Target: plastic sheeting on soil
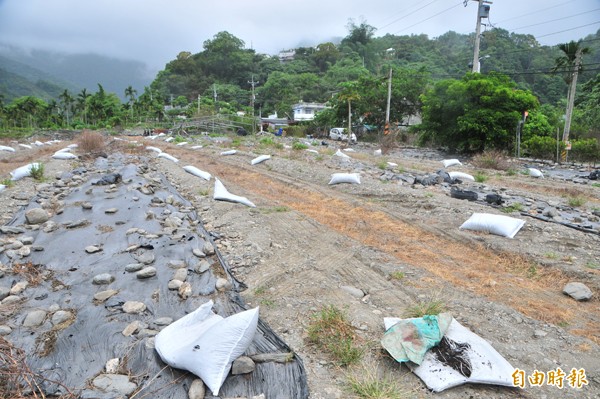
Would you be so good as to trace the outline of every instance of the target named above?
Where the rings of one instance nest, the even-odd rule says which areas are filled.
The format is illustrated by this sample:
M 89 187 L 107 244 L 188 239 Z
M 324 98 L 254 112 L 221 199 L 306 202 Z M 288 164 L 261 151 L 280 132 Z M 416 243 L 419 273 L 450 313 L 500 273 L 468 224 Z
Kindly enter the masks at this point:
M 438 345 L 426 353 L 421 364 L 406 363 L 409 367 L 433 392 L 440 392 L 446 389 L 467 383 L 489 384 L 513 387 L 512 374 L 515 370 L 505 358 L 501 355 L 486 341 L 463 326 L 452 318 L 444 337 Z M 385 318 L 384 323 L 387 330 L 403 319 L 395 318 Z
M 232 194 L 228 191 L 219 179 L 215 178 L 215 182 L 213 198 L 216 200 L 226 201 L 229 202 L 240 203 L 250 207 L 256 207 L 252 202 L 245 197 Z
M 228 264 L 203 226 L 191 204 L 181 197 L 160 172 L 150 172 L 147 167 L 130 164 L 123 166 L 123 159 L 116 153 L 106 159 L 98 158 L 97 169 L 118 172 L 123 179 L 114 185 L 91 185 L 103 177 L 100 173 L 83 172 L 84 182 L 75 187 L 63 187 L 64 210 L 38 229 L 25 229 L 23 234 L 32 238 L 34 246 L 44 250 L 32 251 L 27 258 L 10 260 L 5 252 L 0 254 L 0 261 L 9 267 L 15 262 L 30 262 L 42 277 L 40 284 L 27 287 L 19 313 L 1 315 L 14 329 L 6 338 L 26 352 L 29 367 L 51 380 L 57 380 L 86 397 L 111 397 L 107 394 L 90 392 L 89 381 L 102 372 L 108 359 L 120 358 L 140 390 L 139 396 L 157 399 L 188 399 L 188 387 L 196 377 L 185 371 L 166 367 L 155 350 L 152 329 L 159 330 L 156 319 L 167 317 L 178 320 L 212 298 L 216 314 L 225 317 L 247 310 L 238 290 L 244 286 L 231 275 Z M 306 399 L 308 395 L 307 379 L 301 359 L 259 318 L 257 331 L 245 355 L 292 353 L 292 360 L 283 364 L 273 361 L 257 362 L 255 370 L 247 375 L 229 375 L 218 392 L 224 397 L 250 397 L 263 394 L 270 399 Z M 49 309 L 57 305 L 62 310 L 71 311 L 75 316 L 71 322 L 52 326 L 50 314 L 44 325 L 30 328 L 22 325 L 25 315 L 33 309 Z M 175 271 L 167 265 L 172 261 L 182 262 L 188 271 L 186 281 L 192 286 L 192 295 L 185 300 L 167 286 Z M 148 262 L 157 269 L 154 277 L 142 279 L 124 269 L 128 264 Z M 202 260 L 192 253 L 194 249 L 203 249 L 209 242 L 216 252 L 204 259 L 212 265 L 207 271 L 200 272 L 199 264 Z M 26 227 L 25 211 L 39 206 L 35 198 L 7 224 L 14 227 Z M 146 310 L 138 314 L 125 313 L 123 307 L 126 301 L 139 301 L 146 305 Z M 133 321 L 138 321 L 149 328 L 127 337 L 121 333 Z M 93 285 L 93 277 L 105 273 L 115 276 L 114 281 L 107 285 Z M 225 276 L 234 287 L 226 292 L 217 291 L 215 285 L 217 278 Z M 115 290 L 117 294 L 102 302 L 94 301 L 94 295 L 105 290 Z M 38 381 L 47 395 L 60 392 L 59 387 L 47 382 Z M 91 254 L 84 249 L 92 244 L 102 250 Z M 55 194 L 55 186 L 39 195 Z M 104 213 L 109 208 L 118 209 L 115 213 Z

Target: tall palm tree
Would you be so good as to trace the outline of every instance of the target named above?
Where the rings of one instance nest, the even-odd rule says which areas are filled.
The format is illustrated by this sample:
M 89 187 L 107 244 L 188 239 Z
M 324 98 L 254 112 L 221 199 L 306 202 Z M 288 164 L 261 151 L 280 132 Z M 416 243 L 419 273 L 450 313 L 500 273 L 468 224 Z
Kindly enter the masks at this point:
M 65 88 L 64 92 L 59 95 L 59 99 L 60 99 L 63 105 L 67 120 L 67 125 L 71 124 L 70 123 L 69 118 L 69 114 L 72 103 L 73 104 L 74 100 L 70 93 Z
M 564 55 L 556 59 L 553 71 L 560 71 L 565 72 L 565 82 L 569 85 L 567 99 L 567 106 L 565 118 L 565 123 L 562 140 L 565 144 L 569 139 L 570 128 L 574 104 L 578 74 L 582 69 L 581 62 L 583 54 L 588 54 L 591 50 L 587 47 L 581 47 L 581 39 L 578 42 L 572 41 L 568 43 L 559 44 L 558 47 L 564 54 Z
M 135 95 L 137 94 L 137 90 L 133 89 L 133 88 L 130 84 L 125 90 L 125 96 L 128 97 L 128 102 L 130 109 L 131 113 L 131 117 L 133 120 L 133 105 L 135 102 Z
M 83 112 L 83 116 L 84 124 L 87 124 L 87 99 L 92 95 L 88 93 L 87 92 L 86 88 L 85 88 L 78 94 L 77 99 L 78 108 L 80 108 Z

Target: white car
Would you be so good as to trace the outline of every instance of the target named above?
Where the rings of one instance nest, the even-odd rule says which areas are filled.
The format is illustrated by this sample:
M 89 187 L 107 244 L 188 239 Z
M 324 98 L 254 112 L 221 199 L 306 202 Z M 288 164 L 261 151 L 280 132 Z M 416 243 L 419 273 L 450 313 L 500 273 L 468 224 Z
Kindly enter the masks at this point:
M 335 140 L 342 141 L 346 141 L 348 140 L 348 136 L 345 132 L 345 128 L 331 128 L 329 134 L 330 139 Z M 357 140 L 356 135 L 353 132 L 351 135 L 351 142 L 356 144 Z

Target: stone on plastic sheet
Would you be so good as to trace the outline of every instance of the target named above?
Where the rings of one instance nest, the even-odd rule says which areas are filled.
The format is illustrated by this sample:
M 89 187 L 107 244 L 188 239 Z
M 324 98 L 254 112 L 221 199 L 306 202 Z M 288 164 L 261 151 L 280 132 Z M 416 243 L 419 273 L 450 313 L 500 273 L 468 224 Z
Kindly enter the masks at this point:
M 146 310 L 146 306 L 144 303 L 136 301 L 128 301 L 123 304 L 122 308 L 125 313 L 131 314 L 135 314 L 144 312 Z
M 49 220 L 50 216 L 47 211 L 41 208 L 35 208 L 28 210 L 25 214 L 25 216 L 27 224 L 31 224 L 33 225 L 40 224 L 44 223 Z
M 192 289 L 191 284 L 187 282 L 183 282 L 181 286 L 179 287 L 178 291 L 178 295 L 183 299 L 187 299 L 192 293 Z
M 99 302 L 103 302 L 110 298 L 111 297 L 117 294 L 119 292 L 116 290 L 106 290 L 96 293 L 94 296 L 94 300 L 95 300 Z
M 116 278 L 108 273 L 104 273 L 94 276 L 93 280 L 93 284 L 98 285 L 104 285 L 112 283 L 115 279 Z
M 101 374 L 92 381 L 94 387 L 103 391 L 113 393 L 117 395 L 129 395 L 134 392 L 137 387 L 137 385 L 129 380 L 129 376 L 118 374 Z
M 246 356 L 241 356 L 235 360 L 232 365 L 231 374 L 234 375 L 244 374 L 248 374 L 253 372 L 255 368 L 255 364 L 253 360 Z
M 23 326 L 28 327 L 36 327 L 42 325 L 47 315 L 47 311 L 39 309 L 38 310 L 34 310 L 28 313 L 23 322 Z
M 188 398 L 191 399 L 204 399 L 205 395 L 205 386 L 202 380 L 200 379 L 195 379 L 190 386 L 189 390 L 188 391 Z
M 224 291 L 228 290 L 232 288 L 232 284 L 228 279 L 222 278 L 218 278 L 216 282 L 215 287 L 218 291 Z
M 156 276 L 157 270 L 156 272 L 156 268 L 150 266 L 144 268 L 136 273 L 136 277 L 139 279 L 147 279 Z
M 57 325 L 69 320 L 73 318 L 73 313 L 69 311 L 63 310 L 57 310 L 52 316 L 52 323 L 53 325 Z

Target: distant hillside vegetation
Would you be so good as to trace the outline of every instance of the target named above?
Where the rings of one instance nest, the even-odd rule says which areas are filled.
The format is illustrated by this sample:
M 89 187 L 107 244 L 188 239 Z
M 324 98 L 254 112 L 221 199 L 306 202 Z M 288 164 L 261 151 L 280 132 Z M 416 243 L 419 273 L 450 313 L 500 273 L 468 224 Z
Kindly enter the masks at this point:
M 100 83 L 107 92 L 115 93 L 123 100 L 125 99 L 124 90 L 130 85 L 140 93 L 144 91 L 144 87 L 149 85 L 154 78 L 142 62 L 110 58 L 94 54 L 67 54 L 36 50 L 25 52 L 13 47 L 3 47 L 0 56 L 0 69 L 13 74 L 10 79 L 14 79 L 16 75 L 22 77 L 13 82 L 21 89 L 0 86 L 0 93 L 4 93 L 5 101 L 17 96 L 33 95 L 45 98 L 56 98 L 65 88 L 74 94 L 85 88 L 90 92 L 96 92 Z M 27 86 L 23 79 L 33 84 L 31 92 L 23 91 Z M 43 95 L 35 91 L 47 86 L 49 92 Z M 63 90 L 55 90 L 54 85 Z M 3 72 L 3 80 L 7 78 Z

